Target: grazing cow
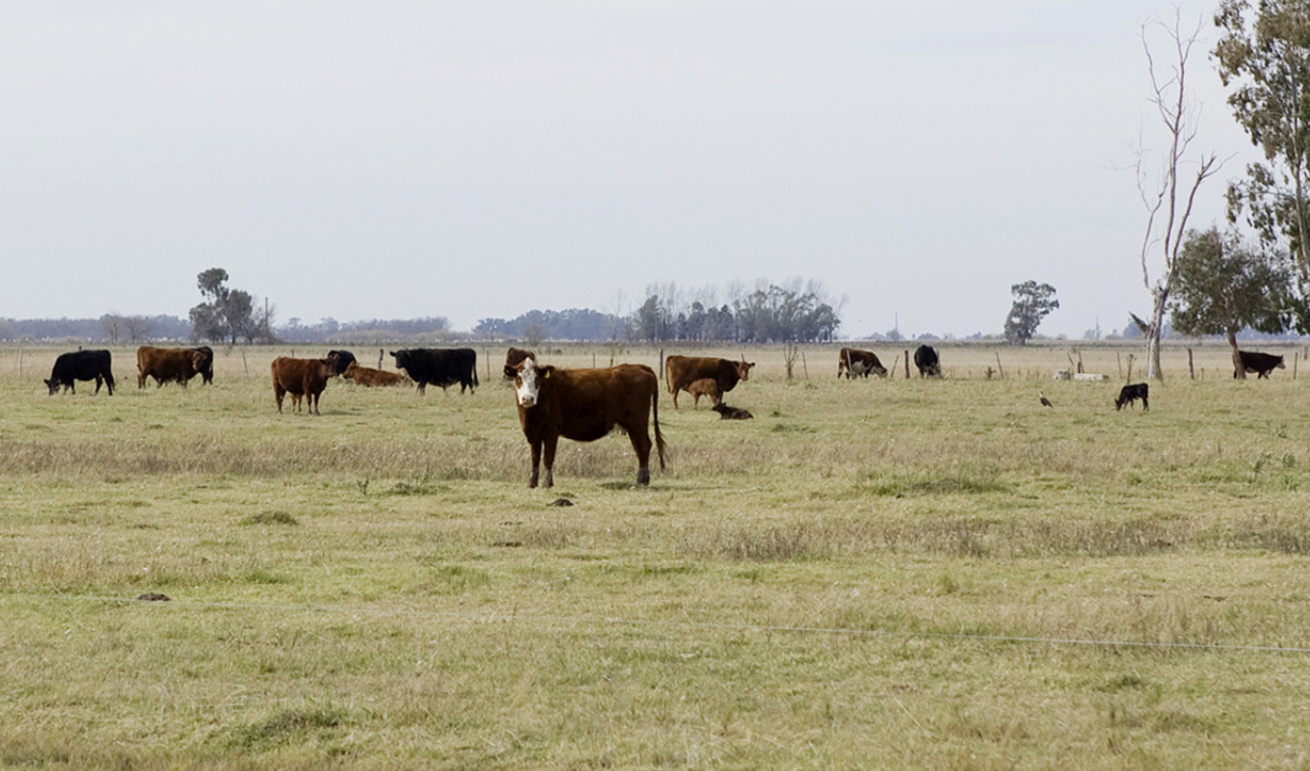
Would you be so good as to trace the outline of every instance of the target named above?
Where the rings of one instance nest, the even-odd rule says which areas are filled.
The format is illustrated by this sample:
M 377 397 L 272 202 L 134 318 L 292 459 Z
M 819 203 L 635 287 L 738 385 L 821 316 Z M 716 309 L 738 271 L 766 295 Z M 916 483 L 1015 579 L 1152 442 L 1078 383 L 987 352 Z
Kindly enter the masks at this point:
M 460 384 L 462 394 L 466 387 L 472 392 L 478 381 L 476 369 L 476 352 L 469 348 L 453 349 L 407 349 L 391 352 L 398 369 L 402 369 L 416 383 L 420 394 L 425 394 L 426 384 L 431 383 L 444 389 L 456 383 Z
M 707 396 L 711 398 L 712 403 L 717 404 L 721 402 L 721 395 L 718 390 L 717 382 L 713 379 L 707 378 L 703 378 L 692 382 L 689 386 L 687 390 L 694 398 L 694 408 L 698 408 L 698 401 L 701 396 Z
M 1121 390 L 1119 395 L 1115 401 L 1117 411 L 1126 405 L 1132 406 L 1135 401 L 1140 398 L 1143 404 L 1144 411 L 1149 411 L 1149 387 L 1147 383 L 1125 385 Z
M 711 408 L 720 414 L 721 419 L 736 420 L 752 419 L 753 415 L 748 411 L 744 409 L 731 407 L 722 402 L 718 402 Z
M 1239 351 L 1240 362 L 1245 373 L 1256 373 L 1258 378 L 1268 378 L 1271 371 L 1276 368 L 1285 369 L 1284 357 L 1258 352 Z M 1238 378 L 1238 372 L 1234 371 L 1234 378 Z
M 62 386 L 66 392 L 75 392 L 75 380 L 94 380 L 96 385 L 94 393 L 98 394 L 103 381 L 106 386 L 109 396 L 113 394 L 114 380 L 111 370 L 111 353 L 107 350 L 81 350 L 60 354 L 55 362 L 50 379 L 44 381 L 51 395 L 55 394 Z
M 360 366 L 353 360 L 342 373 L 342 377 L 353 381 L 359 385 L 369 387 L 406 385 L 411 381 L 401 374 Z
M 720 358 L 704 357 L 689 357 L 673 355 L 665 359 L 665 376 L 667 387 L 673 398 L 675 409 L 679 408 L 677 404 L 678 391 L 689 390 L 690 385 L 697 380 L 708 378 L 714 380 L 717 386 L 720 400 L 740 382 L 748 380 L 750 370 L 756 363 L 745 361 L 744 356 L 740 362 Z
M 329 378 L 335 376 L 337 360 L 335 356 L 331 355 L 323 359 L 300 359 L 285 357 L 279 357 L 272 362 L 271 369 L 273 383 L 278 411 L 282 412 L 284 394 L 290 393 L 292 398 L 293 411 L 299 412 L 301 397 L 307 397 L 308 412 L 315 415 L 321 415 L 319 408 L 320 395 L 325 388 Z
M 159 348 L 151 346 L 140 346 L 137 351 L 138 387 L 144 388 L 148 378 L 153 377 L 157 382 L 157 388 L 167 382 L 176 380 L 184 389 L 195 375 L 202 375 L 202 383 L 212 383 L 213 373 L 213 350 L 208 346 L 193 348 Z
M 329 357 L 335 355 L 337 360 L 335 375 L 343 375 L 350 364 L 357 361 L 355 356 L 350 351 L 344 350 L 331 350 L 327 353 Z
M 868 377 L 871 372 L 880 377 L 886 377 L 888 373 L 874 353 L 866 350 L 851 348 L 842 348 L 839 354 L 838 378 L 845 374 L 848 379 L 858 376 Z
M 532 467 L 529 488 L 535 488 L 539 480 L 539 471 L 544 449 L 545 488 L 553 487 L 553 466 L 559 437 L 587 443 L 602 438 L 617 426 L 627 433 L 639 462 L 637 485 L 649 484 L 649 461 L 651 441 L 648 431 L 648 416 L 653 416 L 655 439 L 662 471 L 665 466 L 665 442 L 658 423 L 658 380 L 653 370 L 647 366 L 626 364 L 600 369 L 561 369 L 551 366 L 538 366 L 532 357 L 517 365 L 515 381 L 517 408 L 524 434 L 530 446 Z
M 941 377 L 942 374 L 938 355 L 932 347 L 927 345 L 920 345 L 916 350 L 914 354 L 914 362 L 919 371 L 920 377 Z

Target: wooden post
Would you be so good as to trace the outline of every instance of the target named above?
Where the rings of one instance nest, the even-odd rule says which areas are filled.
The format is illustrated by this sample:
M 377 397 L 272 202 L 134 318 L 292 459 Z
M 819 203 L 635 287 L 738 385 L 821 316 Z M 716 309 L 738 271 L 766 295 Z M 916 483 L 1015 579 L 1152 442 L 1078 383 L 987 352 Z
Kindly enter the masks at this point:
M 801 355 L 803 367 L 805 378 L 808 382 L 808 371 L 807 364 L 804 352 L 802 350 Z M 1295 370 L 1295 364 L 1294 366 L 1294 372 Z
M 1118 371 L 1120 378 L 1123 378 L 1124 374 L 1122 361 L 1120 353 L 1116 350 L 1116 356 Z
M 384 348 L 379 348 L 379 355 L 377 368 L 382 370 L 384 352 Z
M 20 382 L 23 378 L 23 348 L 20 347 L 19 352 L 19 362 L 18 373 Z
M 246 351 L 243 347 L 242 352 L 243 368 L 245 372 L 246 379 L 249 380 L 250 376 L 249 375 L 248 364 L 246 358 Z
M 660 377 L 666 379 L 665 374 L 665 360 L 664 349 L 660 347 L 659 354 L 659 369 Z
M 1132 378 L 1131 379 L 1132 370 L 1135 358 L 1135 354 L 1129 354 L 1128 359 L 1127 373 L 1127 377 L 1126 382 L 1130 382 Z
M 596 367 L 596 355 L 594 351 L 593 350 L 592 357 L 593 361 L 592 364 L 593 364 L 592 368 L 595 369 Z
M 1188 353 L 1189 374 L 1191 379 L 1195 380 L 1195 373 L 1193 363 L 1193 350 L 1189 346 Z M 1295 370 L 1295 364 L 1294 367 Z
M 999 376 L 1001 380 L 1005 379 L 1004 371 L 1001 365 L 1001 361 L 999 357 L 999 352 L 995 353 L 997 363 Z
M 910 379 L 910 354 L 908 350 L 904 350 L 905 366 L 905 375 L 906 379 Z
M 1078 353 L 1078 358 L 1077 371 L 1080 375 L 1084 373 L 1084 369 L 1082 352 L 1080 350 Z
M 1294 356 L 1293 379 L 1296 380 L 1297 376 L 1298 363 L 1300 352 L 1294 352 Z

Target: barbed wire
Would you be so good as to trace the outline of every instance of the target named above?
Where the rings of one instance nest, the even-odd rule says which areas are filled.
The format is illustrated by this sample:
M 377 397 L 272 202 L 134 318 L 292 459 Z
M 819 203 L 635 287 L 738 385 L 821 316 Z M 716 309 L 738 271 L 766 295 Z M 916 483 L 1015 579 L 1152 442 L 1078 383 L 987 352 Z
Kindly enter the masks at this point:
M 1102 639 L 943 632 L 860 629 L 840 627 L 794 626 L 745 622 L 737 623 L 658 619 L 641 619 L 607 616 L 524 613 L 517 609 L 507 612 L 484 614 L 465 612 L 319 605 L 180 600 L 168 599 L 169 606 L 269 612 L 289 612 L 458 619 L 488 623 L 501 622 L 548 621 L 574 624 L 606 624 L 655 628 L 661 627 L 742 632 L 749 631 L 782 634 L 953 640 L 995 643 L 1093 647 L 1187 650 L 1218 652 L 1250 652 L 1296 654 L 1310 654 L 1310 647 Z M 12 593 L 0 595 L 5 599 L 21 598 L 31 600 L 144 605 L 163 604 L 156 600 L 90 595 Z

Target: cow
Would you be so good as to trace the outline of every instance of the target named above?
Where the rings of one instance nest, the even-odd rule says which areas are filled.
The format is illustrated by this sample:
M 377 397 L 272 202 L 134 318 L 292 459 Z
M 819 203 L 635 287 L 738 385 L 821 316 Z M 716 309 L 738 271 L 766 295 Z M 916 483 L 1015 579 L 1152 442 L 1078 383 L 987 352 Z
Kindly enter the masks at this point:
M 341 374 L 343 378 L 353 380 L 356 384 L 367 387 L 405 385 L 409 383 L 409 379 L 402 375 L 382 370 L 359 366 L 356 361 L 352 361 Z
M 138 387 L 144 388 L 149 377 L 153 377 L 157 382 L 157 388 L 167 382 L 176 380 L 184 389 L 195 375 L 202 375 L 202 383 L 212 383 L 213 373 L 213 351 L 208 345 L 195 348 L 159 348 L 151 346 L 142 346 L 137 349 Z
M 1132 406 L 1136 400 L 1140 398 L 1143 404 L 1144 411 L 1149 411 L 1149 387 L 1147 383 L 1140 383 L 1126 385 L 1122 388 L 1119 395 L 1115 401 L 1116 411 L 1121 410 L 1123 406 L 1127 405 Z
M 319 408 L 320 395 L 325 388 L 329 378 L 335 376 L 337 361 L 336 356 L 330 355 L 322 359 L 301 359 L 285 357 L 277 357 L 270 366 L 278 411 L 282 412 L 284 394 L 291 393 L 293 411 L 299 412 L 301 399 L 305 396 L 308 404 L 307 412 L 314 415 L 321 415 Z
M 674 355 L 665 359 L 665 376 L 667 387 L 673 398 L 675 409 L 678 408 L 677 399 L 679 391 L 687 390 L 694 381 L 706 378 L 714 380 L 718 388 L 720 400 L 740 382 L 748 380 L 750 370 L 756 363 L 745 361 L 744 356 L 740 362 L 720 358 L 704 357 L 689 357 Z
M 868 377 L 871 372 L 880 377 L 886 377 L 888 373 L 876 355 L 871 351 L 852 348 L 842 348 L 839 353 L 838 377 L 845 375 L 848 379 L 858 376 Z
M 537 488 L 544 450 L 545 477 L 543 487 L 553 487 L 553 466 L 559 437 L 581 442 L 595 441 L 609 434 L 616 426 L 627 433 L 639 462 L 637 485 L 649 485 L 649 461 L 651 441 L 648 431 L 648 415 L 652 417 L 661 471 L 665 468 L 665 443 L 658 421 L 658 380 L 653 370 L 645 365 L 624 364 L 609 368 L 593 369 L 562 369 L 551 366 L 539 366 L 533 358 L 527 358 L 516 367 L 515 388 L 518 416 L 531 451 L 531 474 L 528 488 Z
M 1238 351 L 1243 373 L 1256 373 L 1258 378 L 1268 378 L 1271 371 L 1276 368 L 1285 369 L 1284 357 L 1258 352 Z M 1235 369 L 1234 378 L 1240 377 Z
M 56 394 L 62 386 L 65 392 L 75 393 L 75 380 L 94 380 L 96 385 L 94 393 L 98 394 L 102 384 L 106 385 L 109 395 L 113 395 L 114 381 L 111 369 L 111 353 L 107 350 L 80 350 L 61 354 L 57 358 L 52 370 L 51 378 L 44 381 L 48 388 L 50 396 Z
M 431 383 L 444 389 L 458 382 L 463 393 L 467 387 L 471 393 L 478 384 L 476 368 L 476 352 L 469 348 L 453 349 L 406 349 L 390 352 L 395 359 L 396 367 L 404 371 L 417 385 L 419 394 L 425 394 L 426 384 Z
M 343 375 L 348 367 L 353 363 L 357 361 L 356 357 L 350 351 L 344 350 L 331 350 L 327 353 L 329 357 L 335 355 L 337 358 L 337 363 L 335 375 Z
M 706 396 L 710 397 L 713 404 L 717 404 L 721 402 L 722 396 L 719 392 L 717 383 L 714 379 L 708 378 L 702 378 L 689 384 L 687 390 L 694 398 L 694 408 L 698 408 L 698 404 L 700 396 Z
M 941 377 L 942 373 L 938 356 L 936 352 L 931 346 L 925 345 L 921 345 L 915 350 L 914 357 L 914 362 L 919 371 L 920 377 Z
M 532 351 L 510 347 L 507 352 L 506 363 L 504 369 L 504 379 L 511 380 L 515 379 L 517 365 L 529 357 L 535 359 L 535 355 Z
M 731 407 L 720 401 L 711 408 L 720 414 L 721 419 L 736 420 L 752 419 L 753 415 L 748 411 L 744 409 Z

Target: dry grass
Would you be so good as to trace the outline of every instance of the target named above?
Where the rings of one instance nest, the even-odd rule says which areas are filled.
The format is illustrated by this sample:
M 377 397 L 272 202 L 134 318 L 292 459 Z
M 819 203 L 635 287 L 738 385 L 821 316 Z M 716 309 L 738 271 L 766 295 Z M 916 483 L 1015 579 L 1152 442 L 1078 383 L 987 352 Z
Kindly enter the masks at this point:
M 507 390 L 486 380 L 475 396 L 330 384 L 320 418 L 276 413 L 265 373 L 277 350 L 219 353 L 215 386 L 136 390 L 130 350 L 115 350 L 121 392 L 48 397 L 40 384 L 56 351 L 32 351 L 0 350 L 0 637 L 5 725 L 0 728 L 0 765 L 52 768 L 1016 768 L 1304 767 L 1306 688 L 1310 466 L 1302 382 L 1288 368 L 1270 381 L 1232 382 L 1220 347 L 1196 351 L 1197 381 L 1187 378 L 1185 351 L 1169 351 L 1167 384 L 1152 387 L 1152 410 L 1116 412 L 1111 404 L 1129 349 L 1083 348 L 1084 365 L 1116 376 L 1108 383 L 1052 383 L 1069 348 L 995 349 L 940 346 L 947 378 L 837 381 L 834 349 L 808 349 L 788 383 L 781 351 L 753 350 L 757 373 L 726 398 L 757 416 L 744 424 L 660 402 L 671 465 L 648 489 L 631 489 L 636 467 L 626 437 L 561 446 L 554 491 L 526 491 L 527 455 Z M 545 354 L 554 364 L 591 365 L 591 349 Z M 620 360 L 657 364 L 658 352 L 632 349 Z M 1007 379 L 986 379 L 999 354 Z M 135 602 L 145 592 L 168 594 L 169 602 Z

